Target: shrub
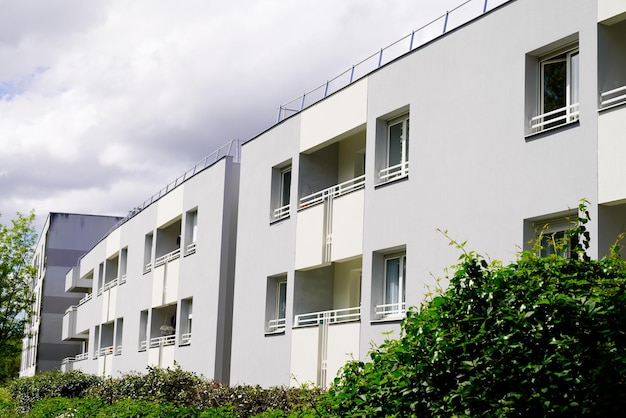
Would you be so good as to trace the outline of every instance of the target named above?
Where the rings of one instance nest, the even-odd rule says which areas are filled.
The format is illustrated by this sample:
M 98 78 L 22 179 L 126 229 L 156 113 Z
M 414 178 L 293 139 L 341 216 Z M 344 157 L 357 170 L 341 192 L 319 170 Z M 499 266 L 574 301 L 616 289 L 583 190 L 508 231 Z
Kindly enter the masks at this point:
M 584 226 L 589 217 L 582 203 L 579 224 L 569 234 L 578 236 L 580 241 L 572 250 L 572 259 L 554 255 L 541 259 L 532 252 L 523 252 L 515 263 L 505 266 L 498 262 L 490 262 L 474 252 L 464 252 L 446 291 L 432 299 L 418 310 L 411 308 L 402 324 L 401 339 L 387 341 L 370 353 L 371 362 L 352 362 L 347 364 L 329 391 L 326 406 L 329 413 L 341 416 L 589 416 L 618 416 L 626 407 L 626 334 L 623 329 L 626 318 L 626 264 L 617 258 L 615 248 L 611 256 L 598 261 L 589 260 L 584 251 L 588 246 L 588 234 Z
M 102 381 L 100 377 L 83 373 L 79 371 L 73 371 L 62 373 L 58 370 L 54 370 L 29 377 L 16 379 L 9 384 L 9 390 L 19 409 L 23 412 L 28 412 L 36 402 L 42 399 L 56 397 L 74 398 L 83 396 L 88 389 L 99 384 Z

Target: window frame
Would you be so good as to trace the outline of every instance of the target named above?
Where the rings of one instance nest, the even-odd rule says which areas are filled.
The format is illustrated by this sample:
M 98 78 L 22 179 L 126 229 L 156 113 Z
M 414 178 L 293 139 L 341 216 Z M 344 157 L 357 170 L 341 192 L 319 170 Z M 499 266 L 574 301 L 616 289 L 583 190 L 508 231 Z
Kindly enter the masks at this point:
M 272 168 L 271 191 L 270 224 L 290 217 L 291 211 L 291 201 L 292 195 L 291 190 L 293 183 L 293 173 L 291 159 Z M 286 180 L 288 175 L 288 182 Z
M 564 233 L 576 225 L 576 215 L 564 217 L 548 219 L 541 221 L 534 221 L 532 225 L 534 230 L 534 239 L 540 246 L 537 250 L 537 256 L 542 257 L 547 257 L 553 254 L 557 254 L 553 244 L 554 244 L 555 240 L 561 240 L 565 238 Z M 576 237 L 572 237 L 566 249 L 561 253 L 559 255 L 565 258 L 571 258 L 571 250 L 576 243 L 575 241 Z M 557 236 L 557 234 L 563 234 L 563 236 Z M 546 241 L 546 245 L 544 243 L 544 238 Z M 551 247 L 546 247 L 547 244 Z
M 378 173 L 379 179 L 381 183 L 386 183 L 398 179 L 407 177 L 409 172 L 409 156 L 410 134 L 410 116 L 408 112 L 393 118 L 386 121 L 385 134 L 385 152 L 384 167 Z M 392 165 L 391 157 L 392 155 L 392 128 L 401 124 L 400 147 L 400 161 Z
M 288 279 L 286 274 L 280 274 L 278 275 L 267 277 L 266 298 L 266 306 L 265 323 L 264 327 L 266 335 L 285 333 L 288 305 L 287 307 L 288 293 Z
M 384 275 L 382 283 L 382 297 L 383 305 L 377 305 L 376 314 L 385 319 L 393 319 L 405 317 L 406 309 L 406 252 L 404 251 L 383 256 L 383 273 Z M 398 296 L 396 301 L 390 301 L 388 293 L 389 270 L 388 265 L 389 261 L 398 259 L 398 282 L 397 286 L 398 290 Z M 392 310 L 388 309 L 394 305 L 398 306 Z M 382 311 L 378 308 L 383 307 Z
M 536 76 L 537 84 L 537 93 L 535 109 L 528 122 L 529 135 L 544 132 L 579 121 L 580 99 L 580 51 L 578 41 L 576 41 L 538 56 L 537 57 L 537 72 Z M 558 108 L 546 110 L 546 65 L 565 62 L 564 100 L 565 105 Z

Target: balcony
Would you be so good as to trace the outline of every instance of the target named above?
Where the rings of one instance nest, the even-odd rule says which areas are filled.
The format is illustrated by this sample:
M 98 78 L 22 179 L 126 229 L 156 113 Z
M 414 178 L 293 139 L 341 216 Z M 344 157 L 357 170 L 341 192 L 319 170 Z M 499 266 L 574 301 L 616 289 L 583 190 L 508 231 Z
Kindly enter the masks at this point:
M 75 356 L 75 362 L 76 362 L 88 359 L 88 353 L 86 352 L 82 353 L 81 353 Z
M 176 341 L 176 336 L 174 335 L 169 335 L 165 336 L 157 337 L 150 339 L 150 348 L 154 348 L 167 346 L 174 345 Z
M 77 306 L 70 306 L 65 312 L 63 316 L 62 335 L 62 340 L 67 341 L 73 340 L 80 339 L 77 330 L 76 324 L 77 318 Z
M 83 278 L 80 278 L 80 270 L 78 267 L 74 267 L 66 274 L 65 279 L 65 292 L 87 292 L 91 290 L 93 285 L 93 281 L 92 276 L 87 275 Z
M 155 259 L 154 267 L 156 268 L 174 260 L 179 258 L 180 256 L 180 248 L 177 249 Z M 194 245 L 194 249 L 195 251 L 195 247 Z M 147 270 L 148 266 L 146 266 Z
M 334 324 L 346 322 L 359 321 L 360 319 L 360 307 L 348 308 L 331 310 L 311 313 L 301 314 L 295 316 L 294 327 L 315 326 L 325 324 Z
M 602 93 L 600 95 L 600 110 L 602 110 L 621 105 L 626 103 L 626 86 L 622 86 Z

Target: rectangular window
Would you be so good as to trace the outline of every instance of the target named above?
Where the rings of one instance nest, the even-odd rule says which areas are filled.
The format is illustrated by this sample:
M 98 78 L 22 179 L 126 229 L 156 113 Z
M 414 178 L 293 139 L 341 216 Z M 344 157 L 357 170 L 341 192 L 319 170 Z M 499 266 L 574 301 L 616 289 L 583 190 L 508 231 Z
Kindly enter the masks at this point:
M 187 345 L 191 344 L 192 336 L 192 326 L 193 304 L 193 298 L 181 299 L 181 318 L 180 325 L 181 329 L 180 338 L 180 345 Z
M 274 167 L 272 170 L 272 183 L 271 210 L 270 221 L 277 221 L 286 218 L 290 216 L 290 212 L 292 169 L 290 162 Z
M 138 351 L 146 351 L 148 344 L 147 345 L 148 332 L 148 310 L 142 310 L 140 313 L 139 336 L 138 347 Z
M 275 333 L 284 332 L 286 320 L 287 296 L 287 279 L 286 275 L 278 275 L 280 276 L 269 277 L 267 284 L 266 307 L 266 333 Z
M 120 271 L 119 276 L 119 280 L 120 284 L 122 284 L 126 282 L 127 276 L 127 271 L 128 251 L 128 247 L 126 247 L 121 250 L 120 257 L 120 265 L 119 267 Z
M 407 114 L 392 120 L 387 123 L 386 141 L 386 160 L 384 166 L 379 173 L 380 182 L 385 182 L 408 176 L 409 162 L 409 115 Z
M 152 269 L 152 257 L 153 239 L 154 235 L 153 232 L 149 232 L 149 233 L 145 235 L 144 256 L 144 273 L 150 272 Z
M 531 134 L 577 121 L 579 117 L 579 55 L 578 44 L 569 46 L 538 57 L 539 71 L 537 116 L 531 117 L 529 126 Z
M 189 255 L 196 252 L 197 230 L 198 217 L 198 213 L 197 209 L 186 212 L 185 229 L 185 255 Z
M 377 307 L 377 313 L 386 317 L 400 316 L 405 313 L 406 273 L 406 254 L 400 254 L 386 257 L 384 265 L 385 270 L 384 285 L 384 304 Z
M 566 258 L 570 257 L 572 248 L 577 244 L 577 237 L 569 237 L 567 231 L 571 228 L 575 226 L 575 220 L 567 218 L 552 219 L 554 220 L 539 221 L 532 223 L 536 232 L 537 248 L 539 257 L 546 257 L 550 255 L 555 254 Z

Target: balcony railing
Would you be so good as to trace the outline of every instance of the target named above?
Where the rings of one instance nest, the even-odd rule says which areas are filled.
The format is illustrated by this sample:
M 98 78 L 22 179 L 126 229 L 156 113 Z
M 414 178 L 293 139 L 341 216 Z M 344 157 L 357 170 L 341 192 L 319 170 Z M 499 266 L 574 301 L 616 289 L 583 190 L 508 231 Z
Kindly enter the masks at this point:
M 169 335 L 167 336 L 158 337 L 152 338 L 150 340 L 150 348 L 154 348 L 156 347 L 174 345 L 176 340 L 176 336 L 174 335 Z
M 144 273 L 147 273 L 151 271 L 152 269 L 152 263 L 150 262 L 145 265 Z
M 395 165 L 385 168 L 381 169 L 379 173 L 379 178 L 382 183 L 390 181 L 408 176 L 409 170 L 409 161 L 404 161 L 399 164 Z
M 115 355 L 118 356 L 122 354 L 122 345 L 118 345 L 115 350 Z
M 299 112 L 325 98 L 331 94 L 349 85 L 386 64 L 437 38 L 455 28 L 480 16 L 511 0 L 467 0 L 458 6 L 408 34 L 402 38 L 383 48 L 347 69 L 340 74 L 332 78 L 303 94 L 279 106 L 277 123 Z
M 123 274 L 119 279 L 119 285 L 125 284 L 127 280 L 127 274 Z
M 156 259 L 154 265 L 155 268 L 165 264 L 166 263 L 170 262 L 180 257 L 180 248 L 177 249 L 171 252 L 157 258 Z
M 626 102 L 626 85 L 618 88 L 607 91 L 600 94 L 600 108 L 603 109 L 611 107 L 620 105 Z
M 191 242 L 193 243 L 188 244 L 186 248 L 186 252 L 185 255 L 190 255 L 195 253 L 196 251 L 196 242 Z
M 98 357 L 109 355 L 113 354 L 114 350 L 114 347 L 112 346 L 107 346 L 109 347 L 104 347 L 99 349 L 98 352 Z
M 579 118 L 579 103 L 575 103 L 537 116 L 530 119 L 529 123 L 530 133 L 535 133 L 555 127 L 571 123 L 577 121 Z
M 147 340 L 141 340 L 139 344 L 139 351 L 146 351 L 147 347 Z
M 278 319 L 269 320 L 268 323 L 268 332 L 280 332 L 284 330 L 285 329 L 286 319 L 284 318 L 280 318 Z
M 397 303 L 376 305 L 375 310 L 376 315 L 383 317 L 394 317 L 403 316 L 406 311 L 406 302 L 401 302 Z
M 64 365 L 72 363 L 76 361 L 76 358 L 74 357 L 66 357 L 62 359 L 61 364 Z
M 85 353 L 81 353 L 75 356 L 75 361 L 80 361 L 88 359 L 88 354 L 86 351 Z
M 114 279 L 106 283 L 105 282 L 104 291 L 105 291 L 109 290 L 114 287 L 118 285 L 118 278 L 114 278 Z
M 79 306 L 83 304 L 92 299 L 93 295 L 94 294 L 90 293 L 86 295 L 86 296 L 79 300 L 78 305 Z
M 273 211 L 273 220 L 278 220 L 283 219 L 290 216 L 290 204 L 288 204 L 277 208 Z
M 363 175 L 350 180 L 304 197 L 300 199 L 300 209 L 302 209 L 316 205 L 321 203 L 328 198 L 335 198 L 349 193 L 364 188 L 365 186 L 365 175 Z
M 314 326 L 322 324 L 331 324 L 355 321 L 360 320 L 360 307 L 354 307 L 352 308 L 347 308 L 325 311 L 304 314 L 300 314 L 295 316 L 294 326 L 298 327 L 307 326 Z
M 191 344 L 191 340 L 192 334 L 190 331 L 189 333 L 185 333 L 181 335 L 181 345 L 187 345 Z

